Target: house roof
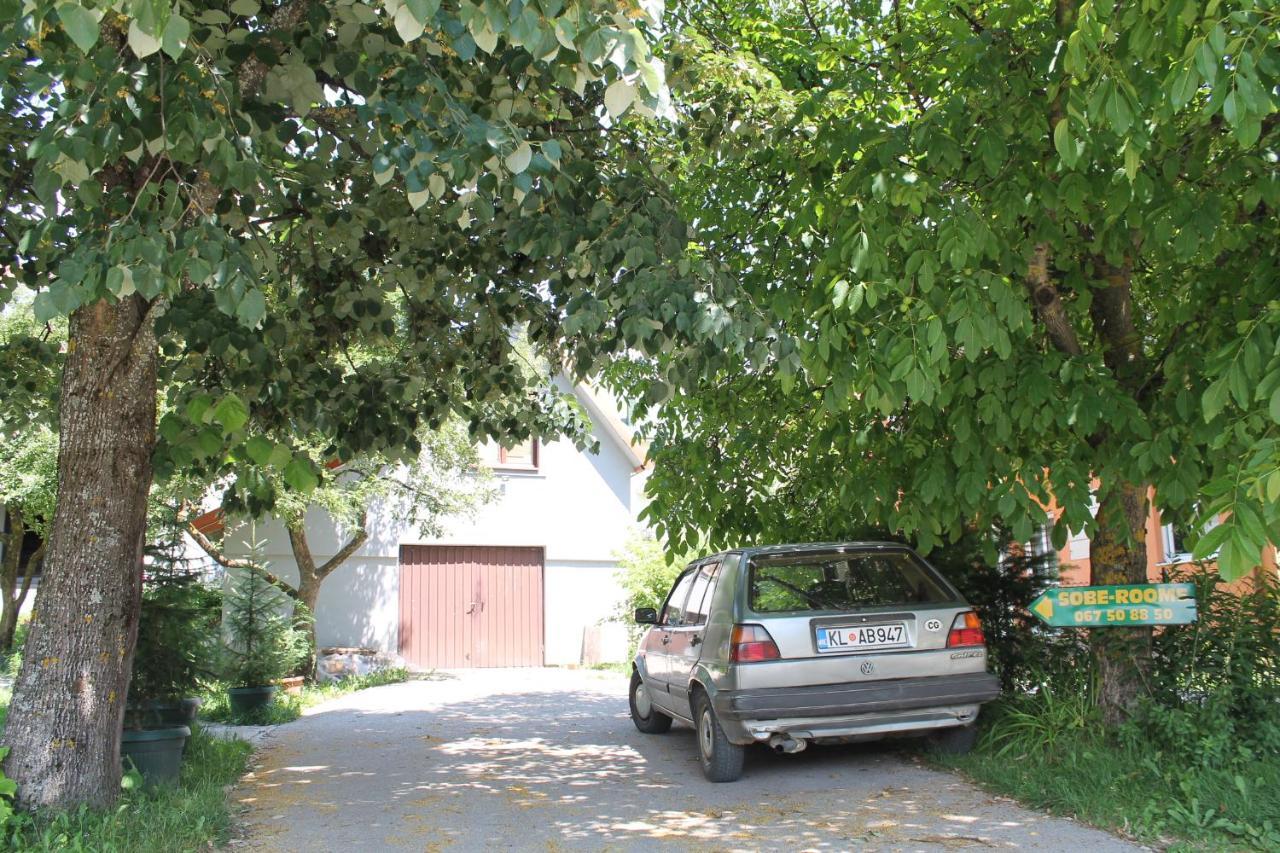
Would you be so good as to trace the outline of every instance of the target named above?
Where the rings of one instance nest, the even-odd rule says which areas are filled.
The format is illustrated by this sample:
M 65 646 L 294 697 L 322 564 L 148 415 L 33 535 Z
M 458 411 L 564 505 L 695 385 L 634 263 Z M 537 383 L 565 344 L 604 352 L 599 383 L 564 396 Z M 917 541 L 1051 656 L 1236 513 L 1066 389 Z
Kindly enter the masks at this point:
M 638 472 L 648 465 L 648 443 L 637 438 L 634 431 L 623 419 L 616 403 L 584 381 L 574 384 L 574 394 L 587 410 L 598 431 L 615 442 Z

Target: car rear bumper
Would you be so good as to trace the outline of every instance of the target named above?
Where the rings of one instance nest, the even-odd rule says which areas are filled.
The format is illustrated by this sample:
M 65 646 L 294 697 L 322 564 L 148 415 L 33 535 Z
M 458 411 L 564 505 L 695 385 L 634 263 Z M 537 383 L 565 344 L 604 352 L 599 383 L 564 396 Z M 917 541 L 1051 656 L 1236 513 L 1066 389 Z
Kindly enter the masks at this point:
M 713 699 L 717 714 L 730 739 L 742 743 L 764 739 L 773 733 L 788 733 L 797 738 L 843 737 L 935 728 L 963 724 L 976 718 L 978 705 L 996 698 L 1000 692 L 998 679 L 986 672 L 953 675 L 833 684 L 804 687 L 778 688 L 718 692 Z

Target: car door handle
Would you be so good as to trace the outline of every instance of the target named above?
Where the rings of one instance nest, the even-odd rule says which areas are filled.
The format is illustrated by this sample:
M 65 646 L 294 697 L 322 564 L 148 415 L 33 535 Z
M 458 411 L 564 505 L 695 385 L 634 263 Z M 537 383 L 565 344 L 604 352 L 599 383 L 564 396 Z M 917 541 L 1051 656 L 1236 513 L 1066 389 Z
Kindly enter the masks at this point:
M 690 641 L 690 646 L 696 646 L 702 643 L 702 638 L 698 635 L 694 635 Z
M 662 637 L 661 642 L 664 646 L 665 645 L 669 644 L 671 640 L 671 635 L 667 634 Z

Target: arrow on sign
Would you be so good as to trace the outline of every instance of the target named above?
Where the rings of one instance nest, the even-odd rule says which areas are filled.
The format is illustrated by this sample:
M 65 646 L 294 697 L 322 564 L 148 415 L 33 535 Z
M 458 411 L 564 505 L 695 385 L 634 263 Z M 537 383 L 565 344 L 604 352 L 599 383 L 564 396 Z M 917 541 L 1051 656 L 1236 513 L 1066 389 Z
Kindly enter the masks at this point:
M 1029 609 L 1050 626 L 1090 628 L 1188 624 L 1195 622 L 1197 617 L 1194 585 L 1187 583 L 1139 584 L 1089 587 L 1064 587 L 1047 591 L 1029 603 Z

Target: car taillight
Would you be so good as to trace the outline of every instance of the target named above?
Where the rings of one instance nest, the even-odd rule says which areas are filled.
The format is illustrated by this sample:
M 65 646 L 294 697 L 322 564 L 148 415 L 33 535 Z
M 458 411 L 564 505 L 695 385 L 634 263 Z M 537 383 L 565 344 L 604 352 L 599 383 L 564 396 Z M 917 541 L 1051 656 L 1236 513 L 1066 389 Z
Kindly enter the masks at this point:
M 734 662 L 753 662 L 780 659 L 780 652 L 776 644 L 766 629 L 761 625 L 742 624 L 734 626 L 731 636 L 730 660 Z
M 947 647 L 981 646 L 985 645 L 980 619 L 974 611 L 969 611 L 957 615 L 950 630 L 947 641 Z

